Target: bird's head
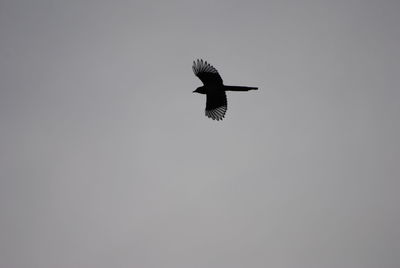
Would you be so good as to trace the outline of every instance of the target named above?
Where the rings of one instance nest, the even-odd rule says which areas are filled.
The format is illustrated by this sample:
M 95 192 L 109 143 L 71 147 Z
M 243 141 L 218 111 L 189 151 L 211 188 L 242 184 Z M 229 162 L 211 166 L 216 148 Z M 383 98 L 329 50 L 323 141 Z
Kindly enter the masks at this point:
M 204 86 L 200 87 L 197 88 L 197 89 L 193 91 L 193 93 L 206 94 Z

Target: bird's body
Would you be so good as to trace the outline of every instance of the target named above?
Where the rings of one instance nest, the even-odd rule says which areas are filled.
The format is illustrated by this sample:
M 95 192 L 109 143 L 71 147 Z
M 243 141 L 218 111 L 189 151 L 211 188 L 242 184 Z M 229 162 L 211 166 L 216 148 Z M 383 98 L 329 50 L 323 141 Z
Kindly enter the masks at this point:
M 199 87 L 193 92 L 203 94 L 207 96 L 205 115 L 210 118 L 214 120 L 222 120 L 225 115 L 227 110 L 227 106 L 226 91 L 242 91 L 257 90 L 257 87 L 233 86 L 227 86 L 223 84 L 223 81 L 217 70 L 211 65 L 205 61 L 201 60 L 198 60 L 193 62 L 193 70 L 196 76 L 203 82 L 204 86 Z
M 259 88 L 255 87 L 236 86 L 229 86 L 224 85 L 220 86 L 213 86 L 205 87 L 207 86 L 198 87 L 195 92 L 197 93 L 204 94 L 212 94 L 219 91 L 243 91 L 256 90 Z

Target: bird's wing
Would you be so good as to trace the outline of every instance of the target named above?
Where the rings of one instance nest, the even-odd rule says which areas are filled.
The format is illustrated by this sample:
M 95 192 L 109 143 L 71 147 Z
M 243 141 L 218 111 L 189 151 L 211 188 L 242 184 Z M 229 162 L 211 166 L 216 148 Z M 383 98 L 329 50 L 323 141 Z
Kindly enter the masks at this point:
M 193 62 L 193 64 L 192 68 L 194 72 L 194 73 L 203 83 L 206 86 L 222 85 L 223 81 L 217 70 L 211 65 L 206 61 L 200 60 L 198 60 Z
M 224 91 L 219 91 L 217 92 L 209 93 L 205 96 L 207 96 L 205 114 L 208 117 L 213 119 L 214 120 L 222 120 L 224 117 L 226 113 L 227 109 L 227 100 L 226 95 Z

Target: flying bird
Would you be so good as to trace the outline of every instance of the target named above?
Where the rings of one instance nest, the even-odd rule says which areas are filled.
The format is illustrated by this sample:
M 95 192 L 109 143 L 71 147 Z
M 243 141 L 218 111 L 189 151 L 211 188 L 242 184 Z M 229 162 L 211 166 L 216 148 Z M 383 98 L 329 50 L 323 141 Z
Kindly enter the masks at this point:
M 204 86 L 199 87 L 192 93 L 206 94 L 206 102 L 205 115 L 208 117 L 218 121 L 223 119 L 226 113 L 227 109 L 227 100 L 225 91 L 242 91 L 257 90 L 257 87 L 235 86 L 228 86 L 224 85 L 221 77 L 217 70 L 211 65 L 205 61 L 197 59 L 197 61 L 194 61 L 192 68 L 195 75 L 203 82 Z

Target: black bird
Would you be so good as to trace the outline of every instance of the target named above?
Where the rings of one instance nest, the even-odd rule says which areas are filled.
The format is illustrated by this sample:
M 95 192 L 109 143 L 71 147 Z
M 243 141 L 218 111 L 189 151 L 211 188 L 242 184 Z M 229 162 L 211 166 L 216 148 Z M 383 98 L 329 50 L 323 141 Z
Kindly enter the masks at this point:
M 257 87 L 233 86 L 227 86 L 223 84 L 223 81 L 217 70 L 211 65 L 205 61 L 197 59 L 197 61 L 194 61 L 192 68 L 196 76 L 203 82 L 204 86 L 198 87 L 194 92 L 202 94 L 206 94 L 206 102 L 205 115 L 210 118 L 214 120 L 222 120 L 226 114 L 227 108 L 227 100 L 225 91 L 242 91 L 257 90 Z

